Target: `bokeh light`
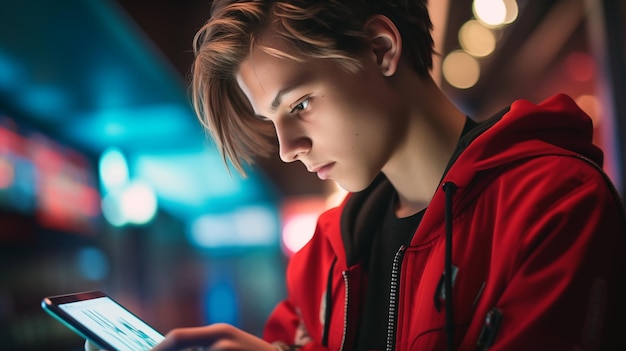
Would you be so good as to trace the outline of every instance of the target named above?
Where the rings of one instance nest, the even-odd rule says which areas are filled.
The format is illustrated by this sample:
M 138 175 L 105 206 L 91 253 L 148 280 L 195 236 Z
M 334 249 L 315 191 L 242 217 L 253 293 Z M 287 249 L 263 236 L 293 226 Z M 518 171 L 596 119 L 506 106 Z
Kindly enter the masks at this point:
M 108 276 L 110 269 L 109 260 L 102 250 L 96 247 L 85 247 L 78 251 L 76 259 L 78 268 L 81 274 L 85 279 L 93 281 L 99 281 L 104 279 Z
M 480 76 L 480 66 L 477 60 L 463 50 L 455 50 L 446 56 L 443 61 L 442 69 L 443 75 L 447 82 L 454 87 L 461 89 L 466 89 L 472 87 L 477 83 Z
M 573 52 L 565 59 L 565 63 L 564 67 L 569 78 L 575 81 L 582 82 L 587 82 L 592 80 L 595 75 L 596 71 L 595 63 L 593 58 L 590 54 L 583 52 Z
M 472 8 L 474 14 L 477 19 L 485 24 L 489 26 L 495 27 L 502 26 L 505 22 L 507 18 L 507 8 L 505 4 L 502 0 L 474 0 Z
M 115 147 L 110 147 L 103 152 L 100 158 L 99 166 L 99 170 L 101 182 L 106 191 L 109 191 L 123 187 L 129 180 L 129 172 L 127 162 L 121 151 Z
M 141 225 L 147 223 L 155 216 L 157 209 L 157 199 L 153 189 L 146 183 L 142 181 L 132 181 L 124 191 L 121 198 L 120 205 L 123 212 L 129 223 Z
M 318 216 L 318 213 L 304 213 L 295 215 L 287 220 L 284 224 L 282 235 L 283 246 L 291 253 L 296 252 L 304 246 L 313 236 Z
M 472 56 L 479 57 L 485 57 L 491 54 L 495 50 L 496 44 L 496 38 L 492 31 L 485 27 L 477 20 L 469 20 L 459 29 L 459 41 L 463 49 Z
M 516 0 L 503 0 L 506 10 L 506 14 L 504 23 L 506 24 L 510 24 L 516 20 L 518 16 L 519 12 L 519 10 L 518 5 Z
M 593 122 L 595 128 L 597 128 L 601 122 L 602 109 L 601 104 L 599 100 L 596 96 L 592 95 L 585 94 L 580 96 L 575 99 L 576 102 L 582 110 L 590 116 Z

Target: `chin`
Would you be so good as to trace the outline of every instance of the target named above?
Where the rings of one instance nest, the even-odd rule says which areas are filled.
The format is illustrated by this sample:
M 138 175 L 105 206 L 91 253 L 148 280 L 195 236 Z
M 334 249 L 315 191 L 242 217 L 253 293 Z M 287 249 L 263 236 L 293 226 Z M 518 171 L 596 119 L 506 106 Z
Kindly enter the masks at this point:
M 373 180 L 366 181 L 362 179 L 352 179 L 348 180 L 336 180 L 336 182 L 340 187 L 346 191 L 351 192 L 359 192 L 366 189 L 372 182 Z

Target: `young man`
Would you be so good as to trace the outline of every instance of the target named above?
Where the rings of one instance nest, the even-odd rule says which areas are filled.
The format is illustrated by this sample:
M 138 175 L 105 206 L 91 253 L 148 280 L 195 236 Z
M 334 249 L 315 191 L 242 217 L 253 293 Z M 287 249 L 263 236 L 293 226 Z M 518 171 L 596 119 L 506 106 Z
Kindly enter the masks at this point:
M 237 167 L 268 151 L 270 133 L 278 138 L 280 158 L 286 162 L 299 161 L 322 179 L 332 179 L 351 193 L 342 205 L 321 215 L 313 239 L 291 259 L 287 273 L 288 295 L 268 319 L 263 340 L 226 324 L 175 330 L 155 350 L 178 350 L 199 345 L 205 350 L 589 350 L 624 349 L 626 228 L 620 198 L 602 170 L 602 152 L 591 143 L 592 122 L 567 96 L 557 95 L 538 105 L 518 100 L 485 123 L 475 124 L 444 95 L 430 77 L 432 42 L 426 1 L 378 0 L 333 0 L 237 1 L 215 0 L 212 15 L 195 39 L 196 60 L 193 71 L 194 100 L 198 113 L 225 156 Z

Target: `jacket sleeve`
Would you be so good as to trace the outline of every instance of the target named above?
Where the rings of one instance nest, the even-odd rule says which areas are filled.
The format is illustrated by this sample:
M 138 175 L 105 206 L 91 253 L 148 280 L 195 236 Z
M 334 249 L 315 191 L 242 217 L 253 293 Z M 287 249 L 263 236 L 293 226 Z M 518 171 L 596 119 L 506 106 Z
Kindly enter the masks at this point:
M 284 300 L 278 304 L 270 316 L 265 326 L 263 338 L 267 341 L 273 343 L 279 350 L 320 351 L 329 349 L 315 343 L 309 335 L 297 309 L 293 306 L 289 300 Z
M 322 343 L 324 326 L 320 316 L 326 309 L 323 299 L 327 288 L 329 272 L 335 255 L 327 239 L 326 232 L 328 225 L 322 223 L 335 223 L 341 211 L 337 210 L 329 210 L 320 216 L 313 236 L 307 244 L 290 258 L 286 271 L 287 297 L 276 306 L 266 322 L 263 335 L 264 339 L 277 345 L 279 349 L 304 350 L 328 350 Z
M 508 262 L 503 272 L 507 279 L 494 309 L 501 314 L 501 322 L 493 332 L 490 350 L 609 350 L 625 349 L 624 340 L 626 309 L 624 301 L 626 274 L 626 233 L 623 208 L 600 173 L 590 167 L 581 167 L 575 162 L 557 160 L 548 164 L 529 165 L 536 167 L 550 167 L 560 172 L 537 172 L 538 176 L 513 185 L 503 203 L 504 213 L 498 210 L 499 221 L 497 230 L 500 242 L 507 242 L 509 246 L 502 251 L 501 262 Z M 576 173 L 576 177 L 559 178 L 562 167 L 571 167 L 566 172 Z

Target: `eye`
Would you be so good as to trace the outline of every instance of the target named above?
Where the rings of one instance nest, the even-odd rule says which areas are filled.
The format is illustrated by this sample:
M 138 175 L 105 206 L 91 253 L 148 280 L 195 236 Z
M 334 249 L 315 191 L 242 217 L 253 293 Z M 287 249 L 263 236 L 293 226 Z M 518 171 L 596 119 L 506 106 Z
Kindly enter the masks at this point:
M 296 112 L 305 110 L 309 107 L 310 103 L 310 99 L 309 98 L 305 98 L 297 104 L 295 105 L 291 111 L 291 113 L 296 113 Z

